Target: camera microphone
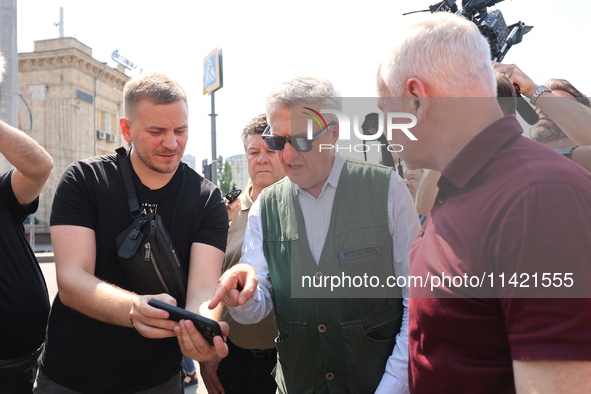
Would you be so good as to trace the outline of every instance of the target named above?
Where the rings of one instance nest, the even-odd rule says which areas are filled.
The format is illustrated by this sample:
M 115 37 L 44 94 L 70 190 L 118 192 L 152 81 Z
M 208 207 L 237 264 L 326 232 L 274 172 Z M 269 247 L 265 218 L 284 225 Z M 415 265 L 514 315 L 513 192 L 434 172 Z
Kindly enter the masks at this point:
M 529 125 L 534 125 L 539 121 L 539 117 L 534 108 L 531 107 L 531 106 L 521 94 L 519 85 L 514 83 L 514 87 L 516 95 L 517 105 L 517 111 L 522 117 Z

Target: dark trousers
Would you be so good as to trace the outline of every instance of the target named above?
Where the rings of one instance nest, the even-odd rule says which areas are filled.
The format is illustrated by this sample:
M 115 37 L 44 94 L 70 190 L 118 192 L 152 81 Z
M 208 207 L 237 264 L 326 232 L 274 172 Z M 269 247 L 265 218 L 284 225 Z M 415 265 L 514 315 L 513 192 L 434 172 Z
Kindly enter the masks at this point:
M 228 339 L 227 342 L 229 350 L 228 356 L 221 360 L 217 373 L 219 379 L 226 393 L 227 394 L 246 394 L 248 393 L 275 394 L 277 387 L 274 379 L 271 373 L 276 364 L 276 349 L 260 350 L 252 350 L 240 348 L 234 344 Z
M 42 370 L 40 370 L 37 379 L 34 391 L 35 394 L 83 394 L 78 391 L 70 389 L 53 381 L 46 376 Z M 180 372 L 173 376 L 167 381 L 155 387 L 148 389 L 135 392 L 135 394 L 182 394 L 184 391 L 182 385 L 182 376 Z

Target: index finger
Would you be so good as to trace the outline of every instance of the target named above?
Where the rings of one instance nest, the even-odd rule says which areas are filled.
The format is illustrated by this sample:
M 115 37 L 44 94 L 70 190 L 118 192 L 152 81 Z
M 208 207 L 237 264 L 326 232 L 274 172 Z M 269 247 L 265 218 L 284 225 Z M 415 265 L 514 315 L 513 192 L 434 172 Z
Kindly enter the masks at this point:
M 256 289 L 258 284 L 258 280 L 256 275 L 246 275 L 246 281 L 243 285 L 243 287 L 239 295 L 238 299 L 239 305 L 242 305 L 252 298 Z
M 234 275 L 224 275 L 220 279 L 209 305 L 209 309 L 214 309 L 228 292 L 232 290 L 237 288 L 238 282 L 238 278 Z

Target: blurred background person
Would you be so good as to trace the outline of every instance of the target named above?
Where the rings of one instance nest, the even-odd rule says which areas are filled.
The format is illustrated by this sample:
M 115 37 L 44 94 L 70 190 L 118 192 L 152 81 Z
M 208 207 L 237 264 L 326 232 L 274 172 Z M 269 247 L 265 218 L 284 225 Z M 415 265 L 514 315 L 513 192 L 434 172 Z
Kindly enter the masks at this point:
M 502 73 L 497 71 L 495 73 L 497 84 L 497 100 L 502 111 L 504 115 L 516 114 L 517 104 L 515 88 L 510 80 Z
M 412 197 L 416 202 L 416 196 L 419 185 L 423 175 L 423 169 L 418 169 L 412 170 L 403 164 L 404 171 L 403 176 L 404 181 L 408 188 Z
M 496 70 L 509 78 L 511 82 L 519 86 L 520 93 L 531 98 L 531 102 L 535 105 L 540 120 L 530 128 L 529 132 L 531 139 L 543 144 L 575 162 L 587 170 L 591 172 L 591 104 L 589 98 L 568 81 L 564 79 L 550 79 L 542 85 L 537 85 L 524 73 L 516 65 L 495 63 Z
M 184 355 L 183 354 L 182 365 L 184 378 L 183 376 L 183 387 L 189 387 L 193 385 L 197 385 L 198 383 L 197 374 L 195 365 L 194 360 Z
M 229 355 L 220 361 L 217 356 L 214 360 L 200 363 L 201 374 L 209 393 L 240 393 L 275 394 L 277 386 L 271 373 L 276 363 L 276 352 L 274 340 L 278 334 L 274 314 L 270 314 L 257 324 L 240 324 L 226 311 L 223 318 L 230 325 L 230 332 L 227 342 L 229 349 Z M 263 189 L 285 177 L 283 167 L 279 164 L 276 152 L 268 148 L 261 136 L 267 126 L 266 115 L 262 114 L 248 122 L 241 135 L 247 159 L 250 182 L 246 190 L 238 199 L 228 206 L 228 212 L 231 219 L 223 271 L 235 265 L 240 260 L 242 246 L 250 208 Z
M 559 126 L 539 108 L 536 109 L 541 120 L 531 127 L 529 131 L 532 140 L 539 142 L 551 148 L 580 165 L 588 171 L 591 171 L 591 146 L 580 146 L 571 139 L 560 126 Z M 568 81 L 564 79 L 550 79 L 544 85 L 549 87 L 555 95 L 571 99 L 587 107 L 591 107 L 590 101 L 588 97 L 582 93 Z M 586 128 L 591 138 L 591 125 L 588 124 Z M 584 142 L 588 142 L 585 138 Z
M 551 118 L 547 115 L 539 107 L 535 109 L 540 118 L 539 122 L 530 127 L 529 131 L 531 139 L 552 148 L 564 149 L 579 145 L 567 134 L 569 129 L 565 131 Z M 589 99 L 568 81 L 564 79 L 549 79 L 543 86 L 547 86 L 554 95 L 570 99 L 579 103 L 587 107 L 591 106 Z M 587 124 L 585 127 L 591 141 L 591 125 Z

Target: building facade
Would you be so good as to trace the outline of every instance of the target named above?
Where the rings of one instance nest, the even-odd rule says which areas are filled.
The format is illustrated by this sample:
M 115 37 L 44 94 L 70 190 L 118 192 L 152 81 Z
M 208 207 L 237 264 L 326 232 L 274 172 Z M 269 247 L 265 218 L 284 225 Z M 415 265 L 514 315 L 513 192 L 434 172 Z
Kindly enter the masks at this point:
M 74 38 L 65 37 L 53 39 L 35 41 L 34 52 L 18 54 L 18 126 L 44 147 L 54 160 L 54 170 L 40 198 L 40 204 L 36 217 L 39 223 L 37 229 L 42 233 L 49 230 L 49 216 L 56 186 L 65 168 L 74 161 L 91 156 L 114 152 L 117 147 L 127 144 L 122 137 L 119 128 L 119 119 L 122 115 L 123 107 L 123 87 L 129 79 L 121 69 L 114 69 L 92 57 L 92 49 Z

